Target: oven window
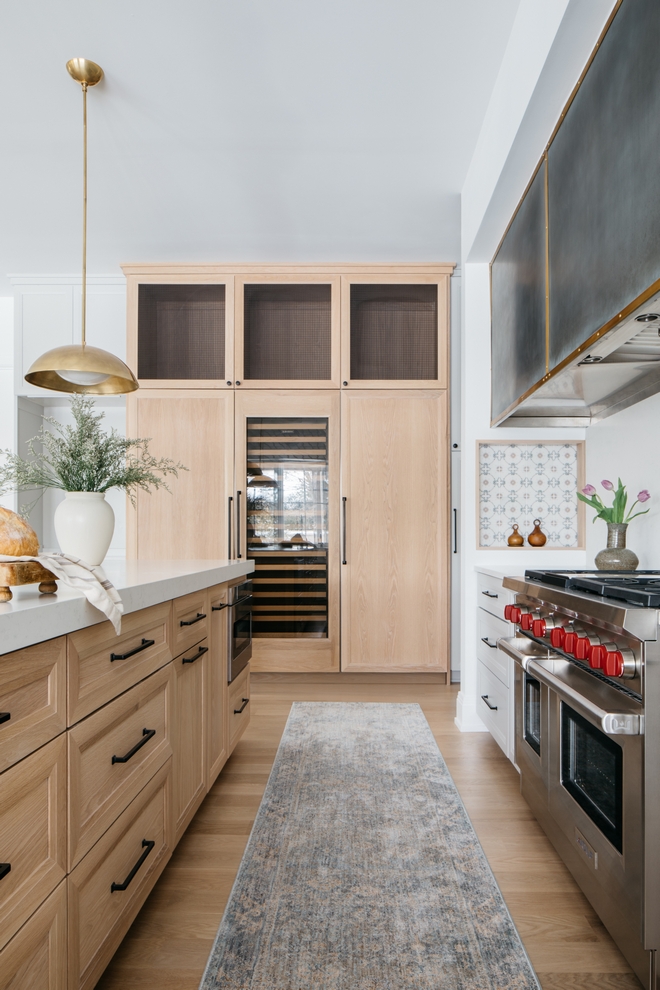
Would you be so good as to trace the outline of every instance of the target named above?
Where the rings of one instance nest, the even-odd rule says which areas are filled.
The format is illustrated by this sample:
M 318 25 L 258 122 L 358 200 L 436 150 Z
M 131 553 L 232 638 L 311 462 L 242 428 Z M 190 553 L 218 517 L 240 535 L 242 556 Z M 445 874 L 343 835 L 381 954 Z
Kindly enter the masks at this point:
M 524 678 L 524 739 L 536 753 L 539 757 L 541 753 L 541 686 L 539 681 L 525 673 Z
M 622 851 L 623 756 L 620 746 L 563 702 L 561 708 L 561 757 L 562 785 L 576 801 L 618 851 Z
M 246 647 L 250 645 L 252 637 L 252 614 L 251 609 L 252 599 L 250 598 L 248 602 L 236 605 L 233 609 L 234 618 L 232 638 L 232 657 L 236 658 Z

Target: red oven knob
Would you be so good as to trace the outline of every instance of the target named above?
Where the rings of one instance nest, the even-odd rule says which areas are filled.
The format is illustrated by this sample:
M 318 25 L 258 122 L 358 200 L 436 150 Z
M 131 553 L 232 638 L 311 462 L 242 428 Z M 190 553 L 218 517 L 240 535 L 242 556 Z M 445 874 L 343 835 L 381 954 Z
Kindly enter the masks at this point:
M 522 614 L 520 608 L 514 605 L 506 605 L 504 611 L 504 616 L 506 620 L 516 624 L 519 623 Z
M 522 615 L 519 623 L 521 628 L 525 631 L 531 631 L 532 627 L 533 617 L 531 613 L 526 613 Z
M 604 671 L 607 676 L 614 677 L 622 677 L 624 672 L 624 660 L 621 652 L 617 650 L 613 651 L 608 651 L 606 654 L 604 664 Z
M 601 669 L 605 661 L 607 652 L 605 646 L 601 645 L 593 645 L 589 654 L 589 664 L 592 669 Z
M 550 637 L 551 645 L 556 649 L 563 649 L 566 633 L 562 627 L 558 627 L 551 630 Z
M 563 648 L 565 653 L 574 654 L 578 637 L 575 632 L 567 632 L 565 635 Z
M 536 619 L 532 621 L 532 630 L 534 637 L 539 638 L 544 638 L 546 634 L 546 620 L 542 619 Z
M 574 655 L 577 659 L 584 660 L 588 658 L 591 648 L 589 637 L 578 637 L 575 644 Z

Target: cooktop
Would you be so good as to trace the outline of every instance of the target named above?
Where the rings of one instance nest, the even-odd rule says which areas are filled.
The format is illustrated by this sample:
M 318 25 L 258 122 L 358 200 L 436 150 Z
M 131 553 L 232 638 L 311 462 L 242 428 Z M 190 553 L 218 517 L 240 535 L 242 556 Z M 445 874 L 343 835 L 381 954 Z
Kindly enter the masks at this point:
M 600 571 L 578 570 L 525 570 L 525 578 L 564 589 L 591 593 L 603 597 L 616 599 L 643 606 L 656 608 L 660 607 L 660 570 L 640 571 Z

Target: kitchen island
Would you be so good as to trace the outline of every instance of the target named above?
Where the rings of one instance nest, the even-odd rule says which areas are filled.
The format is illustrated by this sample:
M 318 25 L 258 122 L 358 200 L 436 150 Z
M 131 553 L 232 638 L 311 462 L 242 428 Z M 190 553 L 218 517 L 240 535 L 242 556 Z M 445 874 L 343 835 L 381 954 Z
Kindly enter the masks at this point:
M 95 985 L 206 794 L 249 722 L 249 665 L 227 684 L 227 591 L 254 569 L 252 561 L 108 561 L 103 569 L 122 597 L 124 608 L 121 633 L 80 594 L 61 585 L 56 596 L 41 596 L 36 585 L 17 588 L 12 601 L 0 605 L 0 928 L 0 972 L 32 990 L 87 990 Z

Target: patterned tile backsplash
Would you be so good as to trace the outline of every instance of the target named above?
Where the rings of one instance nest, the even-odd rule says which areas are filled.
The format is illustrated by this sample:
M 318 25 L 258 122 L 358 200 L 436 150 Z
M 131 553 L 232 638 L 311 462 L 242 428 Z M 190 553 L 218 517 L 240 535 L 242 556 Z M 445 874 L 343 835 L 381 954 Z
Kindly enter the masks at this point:
M 542 442 L 504 442 L 500 443 L 480 442 L 478 446 L 479 490 L 479 547 L 508 547 L 507 539 L 515 522 L 525 540 L 534 527 L 534 519 L 541 519 L 541 528 L 548 538 L 545 548 L 579 548 L 584 546 L 584 513 L 577 498 L 578 486 L 583 487 L 583 442 L 564 443 Z

